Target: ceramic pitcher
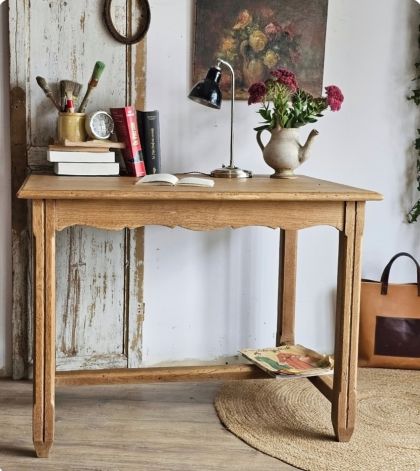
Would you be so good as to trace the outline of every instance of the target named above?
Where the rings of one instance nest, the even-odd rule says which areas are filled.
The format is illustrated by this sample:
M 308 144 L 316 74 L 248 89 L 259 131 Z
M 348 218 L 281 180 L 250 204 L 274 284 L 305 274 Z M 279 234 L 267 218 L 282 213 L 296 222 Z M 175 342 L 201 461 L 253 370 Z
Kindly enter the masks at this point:
M 318 131 L 312 130 L 305 144 L 301 145 L 299 141 L 298 132 L 298 128 L 285 128 L 277 127 L 271 131 L 271 138 L 265 147 L 260 137 L 264 130 L 257 131 L 257 141 L 263 153 L 264 162 L 276 171 L 270 178 L 296 178 L 294 174 L 295 169 L 308 159 L 311 146 L 313 142 L 313 138 L 318 135 Z

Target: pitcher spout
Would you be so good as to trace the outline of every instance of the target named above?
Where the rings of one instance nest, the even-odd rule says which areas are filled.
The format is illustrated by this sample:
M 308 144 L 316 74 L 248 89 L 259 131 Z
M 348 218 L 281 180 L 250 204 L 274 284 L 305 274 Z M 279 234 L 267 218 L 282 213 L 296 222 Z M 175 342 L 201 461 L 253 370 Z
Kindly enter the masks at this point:
M 310 132 L 310 133 L 305 144 L 300 146 L 299 155 L 299 161 L 301 164 L 307 160 L 310 156 L 310 151 L 313 143 L 313 139 L 320 133 L 315 129 Z

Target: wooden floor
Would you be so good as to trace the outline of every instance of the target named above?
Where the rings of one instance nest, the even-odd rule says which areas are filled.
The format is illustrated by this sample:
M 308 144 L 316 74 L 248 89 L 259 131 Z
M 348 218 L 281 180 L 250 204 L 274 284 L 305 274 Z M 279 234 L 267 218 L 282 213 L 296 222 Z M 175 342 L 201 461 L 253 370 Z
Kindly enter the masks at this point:
M 221 471 L 225 470 L 234 471 L 291 471 L 295 468 L 254 450 L 222 427 L 214 411 L 213 400 L 220 384 L 216 382 L 198 383 L 180 383 L 120 386 L 75 387 L 58 388 L 56 399 L 56 438 L 50 459 L 35 459 L 31 436 L 32 383 L 26 382 L 16 382 L 0 379 L 0 468 L 4 471 L 53 471 L 115 471 L 119 470 L 146 471 Z

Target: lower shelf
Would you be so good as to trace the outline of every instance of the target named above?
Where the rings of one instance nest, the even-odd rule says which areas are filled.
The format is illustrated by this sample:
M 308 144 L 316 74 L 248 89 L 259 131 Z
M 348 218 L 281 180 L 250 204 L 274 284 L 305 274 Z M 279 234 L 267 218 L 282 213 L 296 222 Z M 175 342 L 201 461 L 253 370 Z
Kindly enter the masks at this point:
M 116 384 L 189 381 L 212 380 L 246 379 L 259 378 L 269 378 L 269 376 L 254 365 L 241 364 L 239 365 L 193 366 L 183 367 L 162 367 L 131 369 L 120 369 L 56 372 L 56 385 L 83 385 Z
M 234 365 L 197 366 L 175 367 L 161 367 L 130 369 L 93 370 L 56 372 L 56 385 L 60 386 L 129 384 L 142 383 L 173 382 L 188 382 L 218 380 L 263 379 L 268 379 L 272 377 L 254 365 L 243 364 Z M 319 376 L 306 378 L 329 400 L 332 401 L 333 389 L 333 376 Z

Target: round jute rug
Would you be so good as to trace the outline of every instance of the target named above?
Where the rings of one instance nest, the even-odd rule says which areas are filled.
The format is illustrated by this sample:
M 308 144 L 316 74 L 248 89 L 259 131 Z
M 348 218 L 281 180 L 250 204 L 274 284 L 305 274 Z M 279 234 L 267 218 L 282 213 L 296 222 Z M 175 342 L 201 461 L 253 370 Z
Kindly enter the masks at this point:
M 381 369 L 359 369 L 358 412 L 355 432 L 349 443 L 339 443 L 335 441 L 330 419 L 331 407 L 329 402 L 308 380 L 300 379 L 240 381 L 225 383 L 215 401 L 216 410 L 223 424 L 232 432 L 254 448 L 303 470 L 316 471 L 420 471 L 420 371 L 385 370 Z

